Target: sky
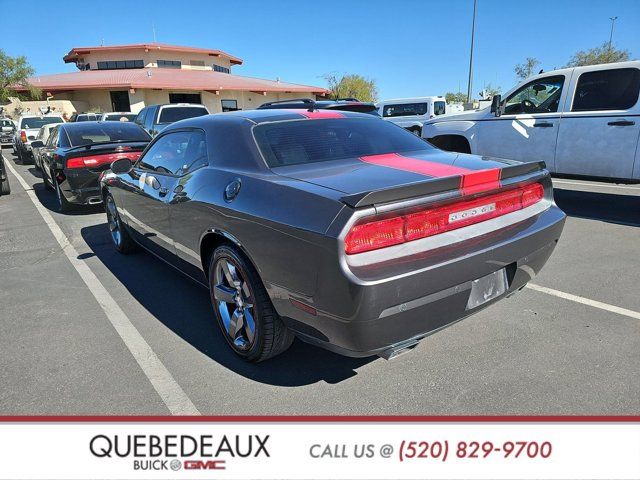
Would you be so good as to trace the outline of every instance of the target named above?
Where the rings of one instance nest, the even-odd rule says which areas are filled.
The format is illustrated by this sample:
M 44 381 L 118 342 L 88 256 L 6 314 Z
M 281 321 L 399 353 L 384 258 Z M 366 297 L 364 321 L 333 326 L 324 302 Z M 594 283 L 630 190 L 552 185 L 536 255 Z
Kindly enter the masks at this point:
M 62 58 L 72 47 L 147 42 L 153 40 L 153 28 L 158 42 L 219 49 L 243 59 L 244 65 L 233 67 L 233 74 L 321 86 L 325 86 L 323 75 L 330 73 L 355 73 L 376 80 L 380 99 L 444 94 L 450 91 L 467 91 L 473 0 L 209 0 L 154 1 L 148 0 L 71 1 L 57 2 L 30 0 L 28 10 L 33 16 L 11 16 L 1 24 L 0 46 L 9 56 L 25 55 L 39 75 L 75 71 L 74 64 L 64 64 Z M 537 58 L 545 70 L 561 68 L 575 52 L 600 45 L 609 39 L 612 17 L 616 16 L 613 45 L 630 50 L 632 59 L 640 59 L 640 0 L 478 0 L 472 86 L 475 97 L 485 85 L 500 86 L 504 93 L 516 84 L 514 66 L 529 57 Z M 0 12 L 15 9 L 15 0 L 0 0 Z

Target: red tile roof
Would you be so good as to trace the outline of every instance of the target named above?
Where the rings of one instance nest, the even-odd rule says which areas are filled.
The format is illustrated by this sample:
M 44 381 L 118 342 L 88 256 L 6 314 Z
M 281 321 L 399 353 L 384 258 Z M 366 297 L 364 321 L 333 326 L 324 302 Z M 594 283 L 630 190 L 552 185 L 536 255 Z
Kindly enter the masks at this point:
M 39 76 L 28 79 L 30 83 L 46 92 L 91 89 L 127 89 L 131 88 L 152 89 L 168 89 L 206 91 L 232 90 L 241 91 L 270 92 L 309 92 L 320 95 L 328 92 L 325 88 L 314 86 L 295 84 L 241 76 L 206 70 L 173 69 L 157 68 L 142 68 L 144 69 L 92 70 Z
M 181 46 L 166 44 L 155 42 L 148 43 L 102 46 L 78 47 L 72 48 L 67 55 L 62 58 L 66 63 L 75 62 L 79 56 L 98 51 L 102 52 L 106 51 L 129 50 L 151 50 L 206 54 L 213 56 L 221 56 L 229 59 L 232 65 L 236 64 L 239 65 L 243 63 L 243 60 L 220 50 L 214 49 L 208 49 L 193 47 Z

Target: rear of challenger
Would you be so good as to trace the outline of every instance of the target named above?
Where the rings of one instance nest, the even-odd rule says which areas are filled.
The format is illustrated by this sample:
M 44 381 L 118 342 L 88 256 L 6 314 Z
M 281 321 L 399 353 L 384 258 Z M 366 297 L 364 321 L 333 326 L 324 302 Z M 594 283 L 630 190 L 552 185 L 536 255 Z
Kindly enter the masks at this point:
M 316 291 L 312 298 L 292 298 L 290 302 L 273 301 L 289 328 L 301 339 L 348 356 L 379 355 L 388 359 L 413 348 L 421 339 L 522 289 L 541 269 L 550 256 L 562 232 L 565 216 L 553 201 L 551 180 L 542 162 L 526 163 L 441 151 L 393 124 L 350 114 L 308 114 L 309 120 L 262 123 L 254 127 L 254 135 L 262 156 L 273 173 L 332 193 L 341 206 L 323 236 L 325 245 L 317 250 Z

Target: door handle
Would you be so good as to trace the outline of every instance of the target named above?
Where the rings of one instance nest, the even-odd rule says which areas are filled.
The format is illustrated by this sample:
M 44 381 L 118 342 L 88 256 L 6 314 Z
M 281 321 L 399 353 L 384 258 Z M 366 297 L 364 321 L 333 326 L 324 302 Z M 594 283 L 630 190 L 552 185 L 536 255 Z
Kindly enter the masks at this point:
M 635 122 L 634 121 L 622 120 L 618 120 L 620 121 L 616 121 L 608 122 L 608 125 L 613 126 L 631 126 L 635 125 Z
M 553 127 L 553 123 L 547 122 L 537 122 L 539 123 L 534 123 L 533 127 L 546 128 L 548 128 Z

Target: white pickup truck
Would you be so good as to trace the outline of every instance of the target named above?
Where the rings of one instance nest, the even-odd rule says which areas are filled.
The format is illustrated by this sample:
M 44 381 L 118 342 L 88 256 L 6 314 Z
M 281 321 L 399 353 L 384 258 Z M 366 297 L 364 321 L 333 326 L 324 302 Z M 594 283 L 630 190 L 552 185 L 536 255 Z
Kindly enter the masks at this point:
M 604 179 L 628 181 L 640 181 L 640 60 L 550 71 L 529 78 L 505 94 L 504 99 L 499 95 L 494 97 L 491 106 L 485 109 L 432 119 L 423 123 L 422 136 L 441 149 L 525 161 L 544 161 L 552 173 L 575 176 L 596 177 Z

